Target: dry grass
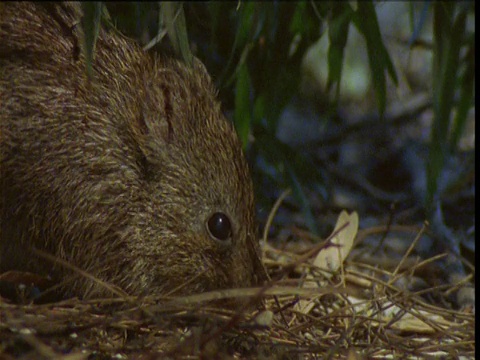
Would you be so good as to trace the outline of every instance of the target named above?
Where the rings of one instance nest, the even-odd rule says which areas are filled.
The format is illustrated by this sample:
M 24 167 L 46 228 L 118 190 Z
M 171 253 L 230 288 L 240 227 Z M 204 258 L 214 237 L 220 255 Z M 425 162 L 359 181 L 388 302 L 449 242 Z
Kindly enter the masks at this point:
M 74 299 L 45 305 L 15 305 L 0 301 L 0 358 L 46 359 L 171 358 L 300 358 L 313 359 L 454 358 L 475 358 L 475 322 L 473 310 L 455 311 L 448 307 L 449 286 L 442 285 L 412 293 L 398 288 L 418 269 L 426 267 L 430 262 L 417 262 L 415 266 L 406 255 L 400 262 L 408 268 L 397 266 L 392 272 L 365 263 L 347 261 L 340 271 L 328 280 L 311 266 L 311 259 L 303 255 L 309 251 L 279 250 L 264 243 L 264 264 L 274 281 L 262 288 L 219 291 L 179 298 L 121 298 L 84 301 Z M 243 304 L 228 310 L 212 306 L 212 301 L 219 303 L 225 299 L 243 299 Z M 425 301 L 426 294 L 434 295 L 435 301 Z M 311 281 L 308 287 L 303 279 Z

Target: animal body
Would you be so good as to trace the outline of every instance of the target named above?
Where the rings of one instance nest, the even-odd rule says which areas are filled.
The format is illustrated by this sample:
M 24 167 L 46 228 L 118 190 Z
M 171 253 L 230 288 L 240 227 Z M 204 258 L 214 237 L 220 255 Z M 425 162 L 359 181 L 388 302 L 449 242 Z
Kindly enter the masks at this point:
M 105 288 L 57 263 L 36 255 L 31 248 L 42 250 L 132 294 L 187 294 L 217 289 L 252 286 L 259 282 L 261 270 L 255 220 L 252 182 L 239 140 L 232 126 L 223 116 L 210 77 L 198 59 L 191 68 L 176 60 L 165 59 L 143 52 L 137 44 L 102 28 L 96 43 L 92 81 L 87 81 L 83 54 L 77 48 L 82 35 L 79 23 L 81 12 L 77 4 L 4 3 L 0 20 L 0 273 L 9 270 L 27 271 L 50 276 L 60 283 L 70 278 L 62 287 L 63 294 L 84 297 L 111 295 Z

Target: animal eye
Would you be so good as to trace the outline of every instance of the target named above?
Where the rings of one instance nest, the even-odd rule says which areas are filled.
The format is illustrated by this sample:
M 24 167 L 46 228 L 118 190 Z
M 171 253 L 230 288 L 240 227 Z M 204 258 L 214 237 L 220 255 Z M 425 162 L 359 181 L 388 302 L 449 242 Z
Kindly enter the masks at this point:
M 228 217 L 223 213 L 218 212 L 211 215 L 207 223 L 207 227 L 209 232 L 211 236 L 217 240 L 221 241 L 225 241 L 231 238 L 232 234 L 232 226 L 230 221 Z

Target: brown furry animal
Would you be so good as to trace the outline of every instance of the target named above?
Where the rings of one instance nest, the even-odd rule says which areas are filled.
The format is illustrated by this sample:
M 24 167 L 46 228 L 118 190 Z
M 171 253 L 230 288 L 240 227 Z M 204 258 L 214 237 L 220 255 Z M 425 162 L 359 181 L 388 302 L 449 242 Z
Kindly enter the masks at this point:
M 95 51 L 93 80 L 89 87 L 86 79 L 84 56 L 75 51 L 80 39 L 79 8 L 71 4 L 45 5 L 30 3 L 3 3 L 0 25 L 0 272 L 14 269 L 52 276 L 59 282 L 73 274 L 64 267 L 33 255 L 31 247 L 44 250 L 131 294 L 165 294 L 174 290 L 178 295 L 224 288 L 253 286 L 262 278 L 256 233 L 252 184 L 239 139 L 222 114 L 210 79 L 203 66 L 196 60 L 193 69 L 175 60 L 167 60 L 146 54 L 133 42 L 101 29 Z M 85 297 L 112 295 L 104 288 L 77 274 L 63 289 L 64 294 Z

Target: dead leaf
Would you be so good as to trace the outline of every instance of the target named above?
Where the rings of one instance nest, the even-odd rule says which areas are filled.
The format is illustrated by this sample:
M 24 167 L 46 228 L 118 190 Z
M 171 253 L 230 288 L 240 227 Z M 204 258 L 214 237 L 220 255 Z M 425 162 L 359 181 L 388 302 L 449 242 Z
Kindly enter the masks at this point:
M 352 248 L 358 229 L 359 220 L 358 215 L 355 211 L 349 215 L 344 209 L 340 214 L 333 232 L 335 234 L 331 240 L 329 245 L 321 249 L 314 260 L 313 265 L 321 269 L 329 270 L 329 271 L 320 271 L 326 278 L 330 278 L 332 276 L 331 272 L 337 271 L 343 263 Z M 311 300 L 300 300 L 295 306 L 296 310 L 305 314 L 310 312 L 314 305 L 313 299 Z M 307 274 L 304 286 L 310 288 L 319 286 L 319 282 L 313 282 L 314 278 L 311 274 Z
M 322 273 L 325 277 L 330 278 L 332 273 L 338 270 L 352 249 L 353 243 L 358 231 L 359 220 L 358 215 L 354 210 L 350 216 L 344 209 L 339 216 L 335 227 L 333 233 L 338 233 L 331 239 L 330 243 L 337 246 L 328 246 L 322 249 L 319 252 L 313 263 L 313 265 L 321 269 L 329 270 L 328 272 L 322 271 Z M 346 227 L 342 229 L 341 228 L 346 225 Z

